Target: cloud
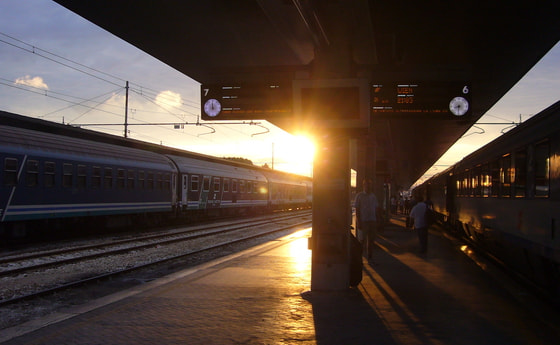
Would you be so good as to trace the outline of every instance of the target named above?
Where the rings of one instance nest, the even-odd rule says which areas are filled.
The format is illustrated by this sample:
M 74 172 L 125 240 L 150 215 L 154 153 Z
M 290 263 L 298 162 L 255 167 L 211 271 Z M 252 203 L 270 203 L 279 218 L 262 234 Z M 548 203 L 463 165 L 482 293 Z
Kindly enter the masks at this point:
M 167 91 L 160 92 L 156 97 L 155 102 L 159 105 L 165 107 L 174 107 L 176 108 L 181 106 L 182 102 L 182 100 L 181 95 L 172 91 L 167 90 Z
M 49 89 L 48 85 L 44 82 L 43 78 L 39 77 L 40 76 L 33 77 L 26 75 L 25 77 L 21 77 L 16 79 L 15 82 L 16 85 L 24 85 L 33 87 L 41 89 L 48 90 Z

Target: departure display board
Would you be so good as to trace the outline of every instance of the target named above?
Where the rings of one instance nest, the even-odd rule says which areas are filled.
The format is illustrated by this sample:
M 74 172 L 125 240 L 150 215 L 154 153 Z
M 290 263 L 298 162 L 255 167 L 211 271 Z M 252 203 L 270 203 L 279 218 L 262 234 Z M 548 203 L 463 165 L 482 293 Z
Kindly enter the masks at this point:
M 371 93 L 371 109 L 374 116 L 381 116 L 385 115 L 389 116 L 402 115 L 411 116 L 425 114 L 446 114 L 459 117 L 469 116 L 472 112 L 471 99 L 471 91 L 470 84 L 462 82 L 421 82 L 417 83 L 376 83 L 372 84 Z
M 295 80 L 293 84 L 294 94 L 294 115 L 295 121 L 307 124 L 315 128 L 344 128 L 349 129 L 368 128 L 370 123 L 369 100 L 369 82 L 364 79 L 316 79 L 314 80 Z
M 293 95 L 291 82 L 289 83 L 282 83 L 222 84 L 201 85 L 201 112 L 203 120 L 237 120 L 264 119 L 282 116 L 292 116 L 292 111 Z

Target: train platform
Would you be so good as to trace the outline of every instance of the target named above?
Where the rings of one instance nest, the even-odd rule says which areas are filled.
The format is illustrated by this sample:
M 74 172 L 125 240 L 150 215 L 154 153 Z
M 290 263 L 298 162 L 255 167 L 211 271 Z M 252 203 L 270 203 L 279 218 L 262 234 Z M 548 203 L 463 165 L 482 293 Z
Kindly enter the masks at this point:
M 0 331 L 0 343 L 5 344 L 277 344 L 532 344 L 553 344 L 560 339 L 558 312 L 536 301 L 514 285 L 503 283 L 500 277 L 480 268 L 452 240 L 430 232 L 428 254 L 417 255 L 418 242 L 414 231 L 403 227 L 403 218 L 394 218 L 379 236 L 379 248 L 371 263 L 364 260 L 363 279 L 359 287 L 337 292 L 310 292 L 311 253 L 307 248 L 308 229 L 233 255 L 147 283 L 141 286 L 16 327 Z

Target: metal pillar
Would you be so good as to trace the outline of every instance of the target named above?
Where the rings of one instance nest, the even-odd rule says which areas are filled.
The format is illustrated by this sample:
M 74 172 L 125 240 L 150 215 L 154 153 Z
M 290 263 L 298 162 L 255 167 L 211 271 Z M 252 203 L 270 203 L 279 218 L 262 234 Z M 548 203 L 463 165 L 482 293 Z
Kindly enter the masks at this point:
M 311 289 L 315 291 L 343 290 L 349 287 L 350 258 L 349 247 L 349 239 L 351 219 L 350 190 L 349 138 L 345 136 L 334 137 L 329 135 L 323 138 L 319 145 L 318 153 L 314 163 L 313 216 L 311 246 L 312 250 L 312 270 Z

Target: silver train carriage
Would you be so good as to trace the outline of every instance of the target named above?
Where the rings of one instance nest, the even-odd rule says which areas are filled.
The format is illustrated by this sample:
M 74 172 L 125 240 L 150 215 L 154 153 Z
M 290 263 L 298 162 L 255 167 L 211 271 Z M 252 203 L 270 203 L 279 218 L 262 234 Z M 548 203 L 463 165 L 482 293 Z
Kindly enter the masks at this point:
M 485 249 L 532 281 L 557 297 L 560 295 L 560 172 L 560 101 L 533 117 L 424 183 L 414 192 L 421 192 L 433 202 L 434 208 L 448 225 Z

